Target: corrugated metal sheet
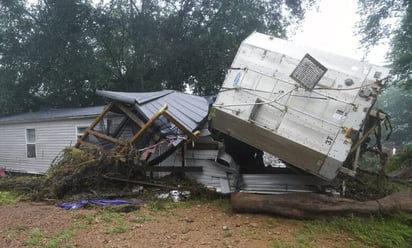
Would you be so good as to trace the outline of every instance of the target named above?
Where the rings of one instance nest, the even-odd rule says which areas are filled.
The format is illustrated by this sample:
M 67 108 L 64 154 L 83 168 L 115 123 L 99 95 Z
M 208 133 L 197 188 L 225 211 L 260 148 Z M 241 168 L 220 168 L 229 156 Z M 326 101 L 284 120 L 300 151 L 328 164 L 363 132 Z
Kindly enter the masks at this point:
M 330 185 L 329 183 L 317 177 L 310 175 L 279 174 L 242 174 L 242 182 L 241 191 L 248 192 L 268 193 L 283 192 L 310 192 L 318 190 L 318 186 L 325 185 Z
M 97 116 L 103 110 L 103 106 L 95 106 L 97 107 L 75 108 L 57 109 L 53 109 L 42 111 L 26 113 L 0 117 L 0 124 L 17 123 L 35 122 L 42 121 L 58 120 L 62 119 L 81 118 L 92 116 Z
M 135 104 L 137 111 L 143 115 L 146 120 L 150 119 L 163 105 L 167 104 L 169 108 L 166 110 L 188 129 L 192 131 L 196 130 L 201 123 L 206 120 L 209 108 L 209 102 L 203 97 L 196 96 L 171 90 L 167 90 L 155 92 L 140 92 L 136 93 L 126 92 L 100 91 L 100 90 L 95 93 L 106 98 L 117 101 L 130 104 Z M 162 128 L 162 131 L 167 133 L 177 131 L 168 123 L 165 118 L 159 118 L 159 121 L 155 123 Z

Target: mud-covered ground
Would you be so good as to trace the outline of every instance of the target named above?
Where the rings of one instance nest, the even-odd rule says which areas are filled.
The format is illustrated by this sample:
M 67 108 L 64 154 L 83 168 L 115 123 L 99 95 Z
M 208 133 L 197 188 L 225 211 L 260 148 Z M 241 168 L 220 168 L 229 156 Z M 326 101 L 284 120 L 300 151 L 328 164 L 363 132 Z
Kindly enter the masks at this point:
M 94 209 L 87 209 L 65 210 L 46 203 L 30 202 L 20 202 L 14 205 L 0 205 L 0 247 L 191 247 L 308 247 L 345 247 L 353 241 L 348 235 L 342 232 L 318 232 L 314 234 L 305 226 L 306 222 L 261 215 L 239 214 L 232 213 L 227 199 L 208 203 L 188 203 L 158 206 L 151 203 L 144 205 L 139 209 L 128 213 L 121 213 L 110 210 Z

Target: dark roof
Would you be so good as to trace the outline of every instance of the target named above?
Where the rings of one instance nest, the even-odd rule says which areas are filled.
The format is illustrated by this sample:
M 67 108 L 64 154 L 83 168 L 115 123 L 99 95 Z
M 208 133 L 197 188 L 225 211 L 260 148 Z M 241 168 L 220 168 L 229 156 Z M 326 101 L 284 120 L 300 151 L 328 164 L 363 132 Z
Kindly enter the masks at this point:
M 162 90 L 164 91 L 137 93 L 105 91 L 96 91 L 97 94 L 109 99 L 130 104 L 135 104 L 137 111 L 143 115 L 148 121 L 160 108 L 166 104 L 168 105 L 167 111 L 188 129 L 192 131 L 196 130 L 198 127 L 208 117 L 209 104 L 206 98 L 171 90 Z
M 95 106 L 97 107 L 74 108 L 56 109 L 52 109 L 43 111 L 24 113 L 19 114 L 0 117 L 0 124 L 17 123 L 32 122 L 47 121 L 52 120 L 81 118 L 91 116 L 96 116 L 102 112 L 104 106 Z

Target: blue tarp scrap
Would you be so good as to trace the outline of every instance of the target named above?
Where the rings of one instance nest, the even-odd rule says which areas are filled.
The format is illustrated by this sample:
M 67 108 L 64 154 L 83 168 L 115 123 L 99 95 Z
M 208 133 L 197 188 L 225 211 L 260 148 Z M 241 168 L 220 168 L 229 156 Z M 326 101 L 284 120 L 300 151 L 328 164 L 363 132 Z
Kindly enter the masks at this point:
M 136 202 L 129 200 L 121 200 L 117 199 L 113 200 L 104 200 L 100 199 L 102 200 L 82 200 L 75 202 L 69 202 L 59 203 L 55 205 L 58 207 L 59 207 L 63 208 L 67 210 L 72 209 L 76 209 L 84 207 L 87 204 L 93 204 L 105 206 L 110 205 L 130 204 L 136 204 Z

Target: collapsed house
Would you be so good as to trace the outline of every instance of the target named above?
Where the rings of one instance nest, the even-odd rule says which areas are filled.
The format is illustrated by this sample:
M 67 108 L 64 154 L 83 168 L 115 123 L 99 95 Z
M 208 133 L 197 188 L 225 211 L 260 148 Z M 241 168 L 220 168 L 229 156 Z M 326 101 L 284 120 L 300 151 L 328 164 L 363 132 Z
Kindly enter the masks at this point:
M 102 114 L 112 111 L 118 114 L 123 114 L 125 118 L 109 137 L 98 133 L 92 128 L 99 122 L 97 118 L 76 146 L 90 145 L 86 139 L 90 135 L 98 139 L 102 146 L 109 142 L 108 146 L 126 146 L 117 138 L 122 136 L 121 131 L 129 130 L 131 137 L 125 144 L 142 153 L 141 159 L 146 159 L 151 171 L 182 171 L 208 186 L 223 192 L 242 190 L 253 192 L 296 191 L 310 191 L 313 186 L 325 185 L 341 172 L 353 175 L 356 171 L 358 157 L 367 145 L 368 135 L 379 129 L 381 123 L 387 116 L 381 111 L 371 110 L 388 76 L 389 69 L 305 47 L 255 32 L 243 41 L 210 112 L 208 121 L 209 103 L 203 98 L 172 91 L 137 93 L 98 91 L 99 95 L 105 97 L 109 102 Z M 273 154 L 289 165 L 279 173 L 278 168 L 269 168 L 263 163 L 262 152 Z M 380 152 L 382 147 L 378 144 L 376 149 Z M 124 155 L 127 148 L 122 147 Z
M 85 131 L 84 135 L 80 137 L 75 147 L 79 148 L 86 147 L 96 147 L 103 149 L 115 150 L 122 154 L 124 162 L 134 163 L 138 166 L 144 164 L 141 169 L 146 173 L 157 176 L 163 176 L 169 173 L 184 173 L 189 177 L 220 192 L 229 193 L 235 189 L 235 176 L 238 171 L 233 160 L 223 149 L 223 145 L 212 138 L 207 124 L 210 102 L 205 98 L 170 90 L 165 90 L 157 92 L 135 93 L 125 92 L 99 91 L 95 92 L 109 101 L 103 110 Z M 105 119 L 107 115 L 121 115 L 123 118 L 107 127 L 104 133 L 94 128 L 101 126 L 100 122 Z
M 136 93 L 130 92 L 96 91 L 96 93 L 106 99 L 107 104 L 80 136 L 73 148 L 82 150 L 93 148 L 116 152 L 118 160 L 135 166 L 148 175 L 162 176 L 171 173 L 183 173 L 210 188 L 223 193 L 238 191 L 257 192 L 300 192 L 315 191 L 328 184 L 342 171 L 354 175 L 361 150 L 368 146 L 367 137 L 379 128 L 386 115 L 380 111 L 371 110 L 388 74 L 388 69 L 308 48 L 255 32 L 243 41 L 219 93 L 214 102 L 202 97 L 169 90 Z M 263 152 L 275 155 L 289 166 L 285 168 L 276 168 L 263 164 Z

